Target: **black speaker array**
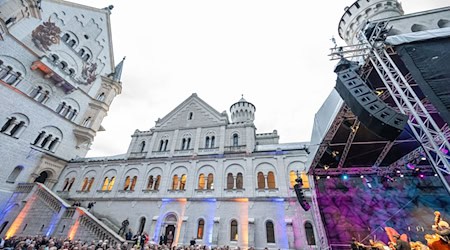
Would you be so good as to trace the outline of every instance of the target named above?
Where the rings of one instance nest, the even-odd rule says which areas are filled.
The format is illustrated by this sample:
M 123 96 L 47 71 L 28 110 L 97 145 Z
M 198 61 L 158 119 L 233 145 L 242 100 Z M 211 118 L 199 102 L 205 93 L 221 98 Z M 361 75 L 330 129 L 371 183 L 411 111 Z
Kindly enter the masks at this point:
M 403 130 L 408 120 L 408 116 L 397 112 L 390 107 L 375 94 L 372 91 L 361 78 L 357 72 L 358 68 L 354 67 L 347 68 L 343 67 L 337 72 L 337 78 L 335 88 L 350 109 L 358 118 L 361 123 L 375 134 L 381 137 L 391 141 L 395 140 Z

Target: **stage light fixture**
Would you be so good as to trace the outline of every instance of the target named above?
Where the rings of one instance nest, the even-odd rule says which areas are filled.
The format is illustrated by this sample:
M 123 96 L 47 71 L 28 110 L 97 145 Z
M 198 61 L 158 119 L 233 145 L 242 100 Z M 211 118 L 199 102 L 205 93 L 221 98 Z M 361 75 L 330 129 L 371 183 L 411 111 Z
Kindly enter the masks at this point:
M 406 165 L 406 169 L 407 168 L 411 170 L 414 170 L 416 167 L 416 165 L 412 163 L 407 163 Z
M 424 178 L 426 176 L 422 173 L 420 173 L 419 176 L 420 178 Z
M 449 150 L 445 148 L 442 148 L 440 149 L 442 153 L 447 154 L 448 154 Z
M 400 174 L 400 177 L 403 178 L 405 176 L 402 174 Z
M 329 175 L 325 178 L 330 179 L 331 177 Z
M 345 173 L 343 174 L 342 175 L 342 179 L 344 180 L 348 180 L 349 176 Z
M 360 178 L 363 179 L 364 177 L 364 175 L 361 175 Z
M 424 157 L 423 155 L 420 159 L 422 160 L 420 161 L 425 161 L 426 159 L 425 155 Z

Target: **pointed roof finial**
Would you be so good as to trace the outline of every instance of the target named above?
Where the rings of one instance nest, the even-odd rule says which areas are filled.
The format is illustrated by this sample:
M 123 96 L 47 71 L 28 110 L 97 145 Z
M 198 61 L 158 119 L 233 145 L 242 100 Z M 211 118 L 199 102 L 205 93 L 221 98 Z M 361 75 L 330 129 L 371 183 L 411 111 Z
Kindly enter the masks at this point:
M 120 82 L 121 76 L 122 74 L 123 64 L 126 57 L 124 56 L 121 62 L 116 66 L 114 71 L 113 80 L 117 82 Z
M 241 94 L 241 100 L 240 98 L 239 102 L 246 102 L 246 101 L 243 96 L 243 94 Z

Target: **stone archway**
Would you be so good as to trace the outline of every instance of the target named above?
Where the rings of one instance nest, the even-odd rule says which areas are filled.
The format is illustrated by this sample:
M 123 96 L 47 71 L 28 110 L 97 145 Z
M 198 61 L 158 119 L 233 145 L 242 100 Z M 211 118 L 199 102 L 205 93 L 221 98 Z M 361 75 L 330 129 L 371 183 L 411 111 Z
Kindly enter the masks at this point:
M 176 238 L 176 234 L 175 236 L 177 223 L 178 220 L 175 214 L 169 214 L 165 217 L 164 222 L 164 235 L 167 240 L 167 244 L 171 247 L 172 247 Z
M 45 183 L 47 180 L 47 179 L 51 178 L 51 173 L 47 171 L 42 171 L 39 175 L 34 181 L 35 182 L 36 182 L 40 183 L 45 184 Z

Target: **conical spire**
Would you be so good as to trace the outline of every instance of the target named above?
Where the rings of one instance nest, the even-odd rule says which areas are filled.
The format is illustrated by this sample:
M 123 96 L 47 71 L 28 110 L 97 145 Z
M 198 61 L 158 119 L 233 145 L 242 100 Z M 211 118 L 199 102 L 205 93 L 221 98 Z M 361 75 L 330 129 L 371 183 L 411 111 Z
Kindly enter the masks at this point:
M 117 82 L 120 82 L 121 76 L 122 74 L 123 64 L 126 57 L 123 57 L 122 61 L 116 66 L 114 72 L 113 76 L 113 80 Z

